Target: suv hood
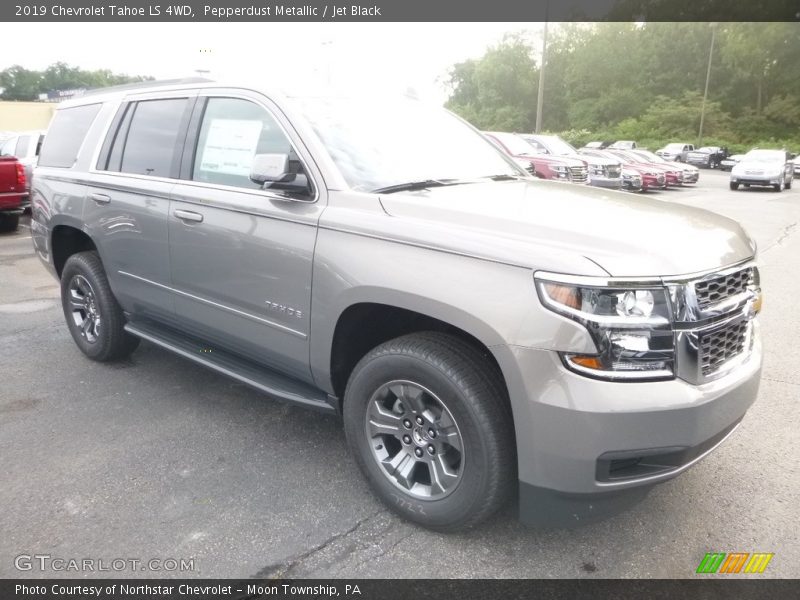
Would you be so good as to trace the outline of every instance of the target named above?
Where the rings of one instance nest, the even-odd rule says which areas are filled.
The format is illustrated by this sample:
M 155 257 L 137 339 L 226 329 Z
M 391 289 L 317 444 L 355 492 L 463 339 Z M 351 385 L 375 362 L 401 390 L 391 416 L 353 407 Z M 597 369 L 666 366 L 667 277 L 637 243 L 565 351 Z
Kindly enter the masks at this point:
M 679 275 L 714 269 L 752 258 L 756 246 L 737 222 L 709 211 L 642 198 L 633 198 L 624 193 L 544 181 L 510 181 L 459 185 L 382 196 L 380 200 L 385 212 L 399 220 L 392 226 L 393 236 L 424 245 L 538 269 L 578 274 L 599 274 L 597 265 L 611 276 L 656 276 Z M 580 272 L 565 270 L 576 265 L 585 265 Z
M 583 161 L 590 165 L 601 166 L 619 166 L 624 161 L 620 160 L 614 160 L 605 158 L 583 155 L 573 155 L 570 157 Z

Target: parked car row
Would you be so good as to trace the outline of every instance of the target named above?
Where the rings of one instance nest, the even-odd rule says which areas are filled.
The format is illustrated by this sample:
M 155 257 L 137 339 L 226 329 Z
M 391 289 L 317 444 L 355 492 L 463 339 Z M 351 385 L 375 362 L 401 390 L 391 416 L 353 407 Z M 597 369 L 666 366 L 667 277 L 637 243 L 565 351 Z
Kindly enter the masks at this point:
M 484 132 L 488 138 L 536 177 L 590 185 L 607 188 L 638 192 L 696 183 L 699 179 L 699 170 L 693 166 L 668 160 L 654 153 L 641 149 L 632 141 L 619 141 L 599 149 L 596 144 L 578 150 L 558 136 L 552 135 L 517 134 L 504 132 Z

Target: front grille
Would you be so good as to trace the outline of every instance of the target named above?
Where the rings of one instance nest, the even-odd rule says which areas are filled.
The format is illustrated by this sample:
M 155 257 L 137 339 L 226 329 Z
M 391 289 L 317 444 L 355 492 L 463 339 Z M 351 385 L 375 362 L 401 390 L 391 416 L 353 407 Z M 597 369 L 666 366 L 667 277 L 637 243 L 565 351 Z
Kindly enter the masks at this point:
M 586 167 L 580 166 L 582 167 L 570 167 L 571 178 L 573 182 L 582 183 L 586 182 L 588 178 L 588 171 Z
M 610 178 L 616 178 L 620 177 L 621 173 L 621 168 L 617 166 L 607 166 L 606 169 L 607 176 Z
M 701 310 L 706 310 L 712 306 L 720 303 L 732 297 L 745 292 L 753 280 L 753 272 L 752 268 L 748 268 L 726 275 L 703 280 L 695 282 L 694 287 L 697 298 L 698 306 Z
M 661 174 L 656 177 L 656 180 L 659 185 L 663 185 L 665 181 L 665 176 L 662 174 Z
M 729 360 L 741 354 L 745 349 L 749 325 L 749 321 L 743 320 L 727 326 L 724 328 L 701 336 L 699 342 L 701 367 L 703 376 L 707 376 L 713 373 Z

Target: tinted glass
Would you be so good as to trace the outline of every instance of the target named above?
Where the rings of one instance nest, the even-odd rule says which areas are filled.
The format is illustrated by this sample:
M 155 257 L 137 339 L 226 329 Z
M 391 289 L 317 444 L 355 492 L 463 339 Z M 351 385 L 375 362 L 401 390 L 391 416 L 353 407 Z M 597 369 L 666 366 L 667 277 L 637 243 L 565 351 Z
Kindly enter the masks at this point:
M 247 100 L 228 98 L 210 98 L 204 113 L 193 166 L 192 179 L 196 181 L 254 189 L 269 187 L 269 183 L 263 185 L 249 180 L 250 169 L 255 154 L 289 154 L 289 172 L 301 172 L 302 166 L 288 139 L 272 116 L 263 108 Z
M 165 177 L 170 177 L 172 173 L 172 165 L 181 124 L 188 102 L 186 98 L 176 99 L 152 100 L 139 102 L 135 108 L 123 150 L 120 171 L 128 173 Z
M 100 109 L 101 104 L 93 104 L 58 110 L 53 120 L 42 147 L 38 164 L 42 166 L 70 168 L 74 165 L 84 138 Z

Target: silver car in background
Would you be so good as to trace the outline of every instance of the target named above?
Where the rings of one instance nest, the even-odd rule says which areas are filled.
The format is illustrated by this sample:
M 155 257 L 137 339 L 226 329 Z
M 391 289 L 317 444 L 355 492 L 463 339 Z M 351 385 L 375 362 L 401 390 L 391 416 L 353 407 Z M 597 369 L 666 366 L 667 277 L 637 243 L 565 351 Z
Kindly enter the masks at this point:
M 789 155 L 785 150 L 755 149 L 749 152 L 731 169 L 730 188 L 735 191 L 742 185 L 747 188 L 751 186 L 769 186 L 779 192 L 792 187 L 794 168 L 794 163 L 790 160 Z

